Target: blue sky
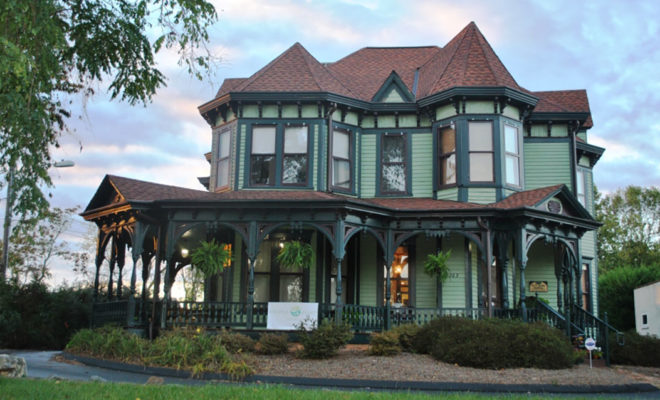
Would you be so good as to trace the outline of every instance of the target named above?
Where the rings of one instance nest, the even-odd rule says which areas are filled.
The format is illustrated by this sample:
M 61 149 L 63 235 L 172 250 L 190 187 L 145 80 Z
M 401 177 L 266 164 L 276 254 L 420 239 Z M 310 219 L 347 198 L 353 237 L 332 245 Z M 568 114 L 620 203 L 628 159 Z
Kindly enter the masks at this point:
M 399 46 L 444 45 L 471 21 L 475 22 L 518 83 L 529 90 L 587 89 L 595 126 L 590 130 L 589 142 L 607 149 L 595 169 L 595 181 L 600 190 L 610 192 L 627 185 L 660 186 L 660 39 L 660 4 L 656 1 L 469 1 L 383 1 L 371 0 L 313 1 L 228 0 L 214 2 L 220 18 L 211 31 L 211 48 L 221 59 L 208 80 L 197 82 L 176 65 L 176 54 L 159 55 L 161 70 L 168 76 L 168 84 L 146 108 L 110 101 L 101 84 L 95 98 L 77 102 L 73 111 L 84 117 L 70 121 L 73 132 L 61 138 L 62 148 L 53 150 L 54 158 L 75 160 L 76 167 L 51 171 L 55 183 L 52 202 L 56 206 L 86 205 L 106 173 L 200 189 L 197 177 L 209 175 L 209 166 L 202 156 L 211 146 L 211 131 L 197 111 L 197 106 L 211 99 L 224 78 L 248 77 L 297 41 L 321 62 L 334 61 L 364 46 Z M 72 242 L 80 238 L 87 229 L 84 222 L 76 221 L 69 232 Z M 58 267 L 57 276 L 64 276 L 65 272 Z

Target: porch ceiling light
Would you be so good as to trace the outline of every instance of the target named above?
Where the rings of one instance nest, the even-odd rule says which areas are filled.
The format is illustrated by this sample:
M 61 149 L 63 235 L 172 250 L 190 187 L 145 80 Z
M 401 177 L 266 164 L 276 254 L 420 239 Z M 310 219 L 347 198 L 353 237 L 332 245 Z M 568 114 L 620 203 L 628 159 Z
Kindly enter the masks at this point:
M 182 257 L 184 258 L 188 257 L 189 253 L 189 250 L 186 248 L 182 248 L 180 251 Z

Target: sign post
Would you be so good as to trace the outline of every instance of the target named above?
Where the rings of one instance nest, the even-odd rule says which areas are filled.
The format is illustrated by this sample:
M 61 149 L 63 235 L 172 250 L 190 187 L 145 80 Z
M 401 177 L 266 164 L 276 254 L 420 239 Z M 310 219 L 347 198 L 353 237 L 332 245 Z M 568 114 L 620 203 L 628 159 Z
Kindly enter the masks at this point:
M 593 351 L 596 347 L 596 343 L 594 339 L 590 337 L 585 340 L 585 348 L 589 351 L 590 368 L 592 368 L 592 349 Z

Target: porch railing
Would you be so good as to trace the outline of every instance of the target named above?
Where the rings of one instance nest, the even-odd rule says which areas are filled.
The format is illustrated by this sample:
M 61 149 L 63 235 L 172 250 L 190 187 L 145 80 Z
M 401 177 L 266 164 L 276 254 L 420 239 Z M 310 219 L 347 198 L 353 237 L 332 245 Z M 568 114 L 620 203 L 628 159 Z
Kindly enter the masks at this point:
M 102 326 L 108 324 L 114 324 L 123 325 L 127 323 L 128 300 L 117 300 L 107 302 L 93 303 L 92 308 L 91 325 L 93 328 Z
M 166 324 L 168 327 L 173 326 L 202 326 L 211 328 L 232 327 L 243 327 L 247 325 L 248 319 L 248 304 L 241 302 L 211 302 L 173 301 L 168 304 L 166 319 Z M 268 306 L 267 303 L 254 303 L 252 315 L 252 327 L 266 327 Z
M 610 363 L 610 355 L 609 336 L 611 332 L 615 335 L 616 343 L 621 346 L 625 344 L 624 334 L 608 323 L 607 318 L 607 314 L 605 313 L 604 320 L 597 317 L 593 314 L 583 309 L 574 303 L 571 309 L 571 319 L 574 324 L 583 327 L 583 334 L 587 337 L 594 338 L 601 348 L 607 364 L 608 366 Z

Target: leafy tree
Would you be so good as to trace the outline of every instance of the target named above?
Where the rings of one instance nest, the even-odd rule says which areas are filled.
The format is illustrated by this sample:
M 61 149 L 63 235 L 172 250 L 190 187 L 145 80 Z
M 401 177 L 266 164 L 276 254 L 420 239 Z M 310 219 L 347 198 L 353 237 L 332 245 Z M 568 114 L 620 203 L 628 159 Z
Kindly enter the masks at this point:
M 604 224 L 598 231 L 598 246 L 599 268 L 606 271 L 623 265 L 636 266 L 660 263 L 660 189 L 655 187 L 644 188 L 633 186 L 625 188 L 608 195 L 596 195 L 596 219 Z
M 52 261 L 57 258 L 61 259 L 71 264 L 74 272 L 84 275 L 87 270 L 87 266 L 91 260 L 91 253 L 83 250 L 76 251 L 71 248 L 68 242 L 62 240 L 62 235 L 71 225 L 73 216 L 79 208 L 69 208 L 65 209 L 53 208 L 45 213 L 43 218 L 23 221 L 12 233 L 9 244 L 9 266 L 10 280 L 13 284 L 21 286 L 29 282 L 42 283 L 51 275 L 49 267 Z
M 607 312 L 611 324 L 618 329 L 623 330 L 635 329 L 634 296 L 634 289 L 647 284 L 660 280 L 660 263 L 648 266 L 621 266 L 606 272 L 599 276 L 599 297 L 601 313 Z
M 156 68 L 155 55 L 163 49 L 176 49 L 180 57 L 179 64 L 185 66 L 191 74 L 199 78 L 208 68 L 212 58 L 206 47 L 209 26 L 218 18 L 214 7 L 205 0 L 3 0 L 0 4 L 0 171 L 13 176 L 13 212 L 25 220 L 46 211 L 49 206 L 41 188 L 52 184 L 47 170 L 52 164 L 50 149 L 57 146 L 60 135 L 67 130 L 66 120 L 71 116 L 71 95 L 90 96 L 99 82 L 107 83 L 111 96 L 132 104 L 149 102 L 158 89 L 165 85 L 165 76 Z

